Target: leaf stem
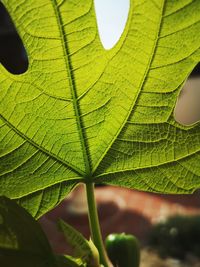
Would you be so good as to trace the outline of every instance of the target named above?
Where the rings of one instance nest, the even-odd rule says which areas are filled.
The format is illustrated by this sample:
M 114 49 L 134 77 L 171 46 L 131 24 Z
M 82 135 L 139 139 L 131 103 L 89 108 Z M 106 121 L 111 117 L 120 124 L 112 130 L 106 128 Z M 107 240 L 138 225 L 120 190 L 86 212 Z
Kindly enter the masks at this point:
M 94 192 L 94 184 L 92 183 L 87 183 L 86 186 L 87 199 L 88 207 L 88 215 L 89 219 L 91 236 L 94 243 L 98 250 L 100 258 L 100 263 L 103 264 L 104 267 L 109 267 L 108 259 L 105 251 L 102 238 L 99 221 L 96 203 Z

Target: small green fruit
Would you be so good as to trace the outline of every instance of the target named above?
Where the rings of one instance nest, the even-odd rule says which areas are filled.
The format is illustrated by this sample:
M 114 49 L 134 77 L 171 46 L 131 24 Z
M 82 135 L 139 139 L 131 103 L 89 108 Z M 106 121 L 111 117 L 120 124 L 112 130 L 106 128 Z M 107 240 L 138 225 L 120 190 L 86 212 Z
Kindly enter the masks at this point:
M 127 235 L 124 233 L 120 233 L 122 234 L 111 234 L 106 238 L 105 243 L 107 252 L 110 259 L 114 267 L 139 267 L 140 261 L 140 251 L 139 244 L 137 238 L 132 235 Z

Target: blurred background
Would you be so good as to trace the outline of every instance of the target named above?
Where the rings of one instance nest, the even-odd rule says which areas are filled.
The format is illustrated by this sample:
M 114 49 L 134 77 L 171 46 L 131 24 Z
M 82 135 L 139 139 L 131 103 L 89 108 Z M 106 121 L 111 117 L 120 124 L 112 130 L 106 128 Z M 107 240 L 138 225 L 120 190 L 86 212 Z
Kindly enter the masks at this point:
M 111 232 L 123 232 L 135 234 L 140 239 L 142 250 L 142 260 L 141 267 L 153 267 L 200 266 L 200 196 L 199 191 L 192 195 L 163 195 L 141 192 L 120 188 L 108 186 L 97 186 L 96 191 L 100 220 L 104 238 Z M 87 208 L 83 185 L 81 185 L 73 191 L 69 197 L 65 200 L 56 208 L 41 218 L 40 222 L 48 236 L 54 250 L 57 253 L 65 252 L 71 250 L 66 245 L 62 235 L 56 229 L 56 222 L 58 218 L 62 218 L 82 232 L 85 236 L 89 237 L 88 221 L 86 212 Z M 0 2 L 0 63 L 10 72 L 17 75 L 21 74 L 27 71 L 28 67 L 28 59 L 26 51 L 20 38 L 4 6 Z M 116 44 L 122 33 L 126 22 L 129 10 L 129 0 L 95 0 L 95 6 L 100 37 L 103 45 L 105 49 L 110 49 Z M 200 65 L 194 69 L 181 92 L 174 112 L 176 120 L 181 124 L 190 125 L 200 120 Z

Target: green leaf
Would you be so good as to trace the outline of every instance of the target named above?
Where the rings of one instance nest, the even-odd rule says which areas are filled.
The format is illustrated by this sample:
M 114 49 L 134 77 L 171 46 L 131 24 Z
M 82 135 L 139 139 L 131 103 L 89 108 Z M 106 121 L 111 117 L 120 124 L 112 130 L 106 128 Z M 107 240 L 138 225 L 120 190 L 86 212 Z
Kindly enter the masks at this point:
M 93 243 L 92 240 L 88 241 L 83 235 L 71 226 L 62 220 L 61 221 L 60 219 L 58 224 L 59 228 L 63 233 L 67 242 L 73 247 L 74 251 L 73 250 L 75 259 L 76 258 L 80 258 L 83 262 L 88 264 L 88 266 L 94 267 L 98 267 L 100 266 L 99 259 L 99 254 L 97 249 Z
M 149 191 L 171 193 L 190 193 L 200 186 L 200 129 L 199 123 L 186 127 L 175 122 L 173 115 L 174 107 L 183 84 L 194 67 L 200 60 L 200 0 L 181 0 L 177 1 L 167 0 L 146 1 L 132 0 L 127 24 L 119 42 L 110 50 L 104 50 L 99 38 L 93 1 L 65 0 L 26 0 L 2 0 L 8 10 L 22 39 L 29 58 L 29 70 L 23 75 L 11 75 L 0 65 L 0 148 L 1 165 L 0 194 L 18 199 L 36 218 L 57 204 L 79 182 L 101 182 Z
M 71 256 L 66 255 L 64 256 L 57 256 L 56 258 L 58 266 L 59 267 L 67 267 L 65 266 L 70 267 L 86 267 L 85 263 L 84 265 L 83 262 L 79 259 L 74 258 Z
M 26 212 L 26 210 L 17 205 L 14 201 L 9 199 L 5 197 L 0 197 L 0 266 L 13 267 L 13 266 L 20 267 L 28 267 L 26 266 L 35 267 L 55 267 L 56 265 L 54 257 L 51 249 L 47 239 L 41 228 L 37 222 Z

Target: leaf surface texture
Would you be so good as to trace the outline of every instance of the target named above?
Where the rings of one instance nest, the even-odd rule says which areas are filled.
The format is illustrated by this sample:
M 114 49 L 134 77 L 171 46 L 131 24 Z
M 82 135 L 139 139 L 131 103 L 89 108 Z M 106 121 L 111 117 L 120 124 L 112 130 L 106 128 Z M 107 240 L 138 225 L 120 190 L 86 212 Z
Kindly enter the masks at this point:
M 80 1 L 76 0 L 34 0 L 27 1 L 3 0 L 25 45 L 29 59 L 29 69 L 24 75 L 11 75 L 0 65 L 0 145 L 1 169 L 0 186 L 0 194 L 18 199 L 36 218 L 56 204 L 78 183 L 91 181 L 118 185 L 141 190 L 170 193 L 190 193 L 200 186 L 200 170 L 199 166 L 200 154 L 200 132 L 199 123 L 189 127 L 179 125 L 173 118 L 174 107 L 183 84 L 200 59 L 200 1 L 185 0 L 175 1 L 170 0 L 142 1 L 131 0 L 129 15 L 125 29 L 118 43 L 111 49 L 107 51 L 103 48 L 99 37 L 93 0 Z

